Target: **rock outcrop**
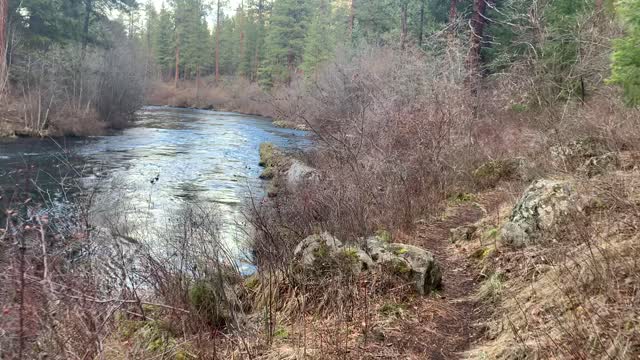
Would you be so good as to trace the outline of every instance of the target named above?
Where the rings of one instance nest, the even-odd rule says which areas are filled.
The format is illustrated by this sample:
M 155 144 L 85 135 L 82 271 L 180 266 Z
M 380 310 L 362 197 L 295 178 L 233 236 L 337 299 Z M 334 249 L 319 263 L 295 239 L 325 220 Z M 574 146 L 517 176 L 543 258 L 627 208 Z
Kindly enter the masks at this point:
M 348 263 L 346 268 L 357 273 L 364 271 L 386 271 L 412 284 L 417 292 L 422 295 L 428 294 L 432 291 L 441 287 L 442 283 L 442 276 L 441 271 L 432 254 L 428 251 L 412 245 L 397 243 L 391 243 L 381 236 L 371 236 L 365 240 L 364 249 L 345 245 L 339 240 L 328 233 L 310 235 L 300 242 L 294 251 L 295 256 L 301 265 L 312 268 L 327 266 L 342 266 Z
M 357 272 L 370 269 L 373 265 L 373 261 L 365 252 L 360 249 L 346 246 L 339 240 L 327 232 L 322 232 L 324 233 L 311 235 L 304 239 L 299 243 L 294 251 L 294 255 L 300 262 L 303 266 L 312 267 L 330 262 L 335 263 L 343 263 L 348 262 L 351 269 Z
M 319 177 L 318 171 L 314 168 L 311 167 L 296 159 L 292 159 L 289 167 L 286 172 L 287 185 L 291 187 L 297 187 L 304 184 L 308 182 L 313 182 L 318 181 Z
M 581 210 L 580 198 L 577 193 L 575 182 L 567 180 L 538 180 L 528 187 L 513 209 L 509 221 L 502 227 L 501 236 L 503 242 L 512 246 L 520 247 L 536 243 L 541 238 L 543 233 L 550 233 L 554 231 L 561 225 L 570 220 L 571 215 L 575 214 Z

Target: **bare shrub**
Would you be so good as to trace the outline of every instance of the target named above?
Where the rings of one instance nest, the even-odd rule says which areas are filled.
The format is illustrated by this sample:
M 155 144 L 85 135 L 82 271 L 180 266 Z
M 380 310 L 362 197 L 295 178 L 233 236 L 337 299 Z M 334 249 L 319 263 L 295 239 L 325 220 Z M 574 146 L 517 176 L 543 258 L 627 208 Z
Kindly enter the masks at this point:
M 417 217 L 431 213 L 446 192 L 451 179 L 457 172 L 454 158 L 466 152 L 469 141 L 467 129 L 467 112 L 461 96 L 464 90 L 455 82 L 465 75 L 460 61 L 451 63 L 446 68 L 436 59 L 417 52 L 398 53 L 390 49 L 367 48 L 356 54 L 345 54 L 318 76 L 318 80 L 305 86 L 303 90 L 294 89 L 274 92 L 274 106 L 279 117 L 294 123 L 305 122 L 311 129 L 319 142 L 306 159 L 323 173 L 323 180 L 317 184 L 289 190 L 284 184 L 282 193 L 272 200 L 273 212 L 265 211 L 261 216 L 269 218 L 264 222 L 275 228 L 276 237 L 291 237 L 293 243 L 318 228 L 328 231 L 346 241 L 354 241 L 359 237 L 368 235 L 381 228 L 394 229 L 410 227 Z M 274 252 L 274 243 L 281 240 L 272 240 L 268 247 Z M 468 152 L 465 157 L 474 156 Z
M 221 83 L 214 83 L 211 79 L 203 78 L 197 86 L 194 81 L 181 81 L 177 90 L 173 84 L 158 81 L 153 82 L 147 93 L 147 102 L 154 105 L 166 105 L 182 107 L 191 107 L 215 110 L 240 112 L 246 114 L 252 114 L 270 117 L 275 116 L 269 100 L 270 96 L 255 83 L 240 77 L 226 79 Z
M 142 58 L 128 40 L 118 41 L 114 47 L 106 49 L 89 48 L 84 50 L 79 46 L 57 46 L 44 51 L 22 53 L 20 49 L 14 50 L 14 64 L 12 64 L 13 97 L 20 99 L 24 128 L 37 134 L 68 135 L 80 135 L 99 134 L 106 126 L 115 127 L 123 127 L 132 117 L 134 112 L 142 105 L 144 90 Z

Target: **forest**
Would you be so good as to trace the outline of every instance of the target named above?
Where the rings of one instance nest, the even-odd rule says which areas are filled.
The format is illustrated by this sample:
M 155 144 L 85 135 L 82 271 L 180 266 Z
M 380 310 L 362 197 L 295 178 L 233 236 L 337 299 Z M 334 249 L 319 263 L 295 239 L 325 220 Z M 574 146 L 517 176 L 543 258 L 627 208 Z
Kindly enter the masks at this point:
M 140 2 L 133 0 L 0 0 L 0 152 L 17 143 L 54 142 L 60 151 L 53 171 L 49 160 L 31 163 L 26 147 L 15 162 L 9 152 L 0 154 L 0 358 L 23 359 L 636 359 L 640 354 L 640 131 L 640 0 L 175 0 Z M 152 224 L 145 213 L 158 210 L 151 197 L 174 176 L 152 166 L 169 154 L 177 172 L 213 177 L 226 165 L 253 178 L 228 173 L 228 183 L 247 185 L 250 196 L 199 201 L 191 194 L 206 192 L 202 183 L 176 184 L 179 207 Z M 154 150 L 149 168 L 137 168 L 127 152 L 119 164 L 143 180 L 134 184 L 108 177 L 121 168 L 79 163 L 65 144 L 91 143 L 118 136 L 127 145 L 111 152 L 135 151 L 142 144 Z M 239 208 L 236 220 L 246 237 L 241 245 L 227 243 L 223 229 L 232 203 Z M 237 144 L 253 144 L 246 134 L 279 135 L 245 150 Z M 146 200 L 113 197 L 122 189 L 141 192 Z M 154 112 L 168 111 L 180 120 L 169 124 Z M 300 134 L 310 143 L 294 149 L 287 146 Z M 187 164 L 176 157 L 191 150 L 199 158 Z M 205 168 L 212 150 L 224 160 Z M 55 191 L 44 190 L 44 178 L 54 178 Z M 232 149 L 217 147 L 229 138 L 237 142 Z

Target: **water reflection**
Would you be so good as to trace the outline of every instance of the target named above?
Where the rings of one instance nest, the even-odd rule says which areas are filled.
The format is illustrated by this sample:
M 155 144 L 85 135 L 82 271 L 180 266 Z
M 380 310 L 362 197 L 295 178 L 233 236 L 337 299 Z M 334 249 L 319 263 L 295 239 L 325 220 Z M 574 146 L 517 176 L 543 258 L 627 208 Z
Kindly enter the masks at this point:
M 103 215 L 116 208 L 116 204 L 127 203 L 122 215 L 146 227 L 158 226 L 164 219 L 186 202 L 200 201 L 218 204 L 225 241 L 234 246 L 243 241 L 241 235 L 244 229 L 238 228 L 237 223 L 242 222 L 241 205 L 251 193 L 260 197 L 264 184 L 258 179 L 259 143 L 268 141 L 282 147 L 297 148 L 307 145 L 304 132 L 273 127 L 268 120 L 251 116 L 221 112 L 150 107 L 141 110 L 136 126 L 123 131 L 117 135 L 79 139 L 0 139 L 0 191 L 6 191 L 15 185 L 16 178 L 35 177 L 41 187 L 59 197 L 54 190 L 61 178 L 73 177 L 81 181 L 85 188 L 96 187 L 101 195 L 99 205 L 104 207 Z M 71 171 L 63 164 L 69 153 L 75 153 L 79 160 L 73 162 L 75 170 Z

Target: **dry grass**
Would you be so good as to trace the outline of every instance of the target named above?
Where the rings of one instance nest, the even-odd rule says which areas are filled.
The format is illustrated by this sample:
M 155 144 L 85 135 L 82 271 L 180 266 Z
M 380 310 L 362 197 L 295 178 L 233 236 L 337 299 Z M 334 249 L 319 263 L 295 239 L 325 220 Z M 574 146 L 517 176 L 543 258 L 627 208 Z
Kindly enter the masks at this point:
M 505 279 L 500 285 L 502 290 L 498 293 L 487 290 L 495 288 L 494 276 L 488 277 L 479 296 L 498 303 L 487 336 L 489 340 L 480 344 L 467 354 L 468 358 L 512 359 L 517 358 L 591 359 L 595 358 L 622 359 L 636 358 L 640 352 L 637 307 L 640 283 L 638 257 L 640 253 L 640 239 L 637 234 L 640 176 L 638 172 L 612 174 L 581 182 L 580 192 L 594 197 L 590 207 L 573 219 L 556 242 L 548 242 L 522 250 L 512 250 L 503 247 L 496 253 L 481 261 L 489 267 L 484 270 L 499 275 Z
M 164 105 L 182 107 L 189 107 L 237 112 L 272 117 L 276 116 L 270 101 L 271 97 L 256 84 L 241 78 L 225 80 L 222 84 L 217 85 L 210 79 L 202 79 L 196 87 L 195 81 L 181 81 L 177 89 L 173 83 L 167 83 L 160 81 L 156 81 L 150 84 L 145 102 L 152 105 Z

